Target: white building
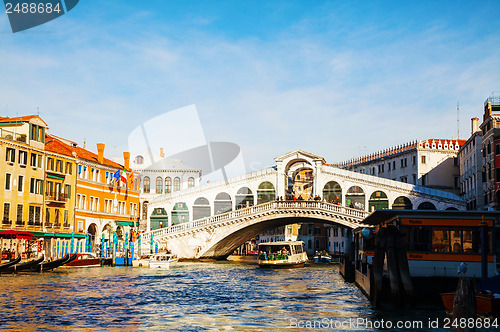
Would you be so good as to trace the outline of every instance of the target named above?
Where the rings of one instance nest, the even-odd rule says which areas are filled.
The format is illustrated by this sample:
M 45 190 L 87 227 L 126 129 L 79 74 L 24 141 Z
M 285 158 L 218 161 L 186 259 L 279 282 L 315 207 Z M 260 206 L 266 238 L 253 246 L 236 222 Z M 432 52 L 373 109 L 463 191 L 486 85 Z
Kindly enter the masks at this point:
M 466 202 L 466 208 L 469 210 L 473 210 L 484 209 L 485 202 L 482 185 L 483 181 L 483 164 L 481 148 L 482 150 L 482 132 L 479 128 L 479 118 L 472 118 L 472 131 L 471 136 L 462 146 L 459 151 L 458 155 L 460 167 L 460 194 Z
M 466 140 L 429 139 L 428 140 L 404 144 L 369 155 L 343 162 L 334 166 L 357 172 L 376 176 L 403 182 L 451 192 L 459 194 L 459 167 L 457 155 L 460 148 Z
M 130 166 L 134 170 L 139 172 L 140 176 L 141 192 L 140 196 L 141 208 L 141 229 L 146 229 L 148 213 L 151 217 L 150 229 L 156 229 L 168 226 L 168 213 L 163 209 L 158 209 L 148 212 L 148 203 L 155 198 L 159 196 L 189 189 L 200 185 L 202 171 L 184 164 L 183 160 L 165 158 L 162 148 L 160 151 L 160 156 L 154 155 L 152 156 L 148 153 L 132 156 Z M 180 221 L 183 221 L 183 206 L 175 206 L 180 213 L 174 217 L 178 217 Z M 154 159 L 155 163 L 147 162 Z

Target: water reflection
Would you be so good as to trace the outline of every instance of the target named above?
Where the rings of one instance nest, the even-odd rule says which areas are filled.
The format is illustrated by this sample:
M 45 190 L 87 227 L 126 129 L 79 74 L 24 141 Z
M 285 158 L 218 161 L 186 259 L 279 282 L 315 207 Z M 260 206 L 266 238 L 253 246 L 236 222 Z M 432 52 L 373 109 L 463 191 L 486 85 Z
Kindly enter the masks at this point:
M 374 319 L 382 314 L 373 310 L 367 300 L 355 286 L 345 283 L 334 266 L 310 267 L 288 270 L 265 270 L 253 265 L 228 262 L 211 263 L 179 263 L 178 267 L 168 270 L 153 270 L 146 268 L 109 267 L 84 269 L 67 269 L 45 274 L 0 275 L 0 295 L 1 301 L 0 319 L 3 330 L 68 330 L 97 328 L 101 330 L 172 330 L 193 331 L 228 328 L 256 331 L 282 330 L 289 327 L 292 320 L 307 320 L 365 318 Z M 392 313 L 385 312 L 384 317 Z

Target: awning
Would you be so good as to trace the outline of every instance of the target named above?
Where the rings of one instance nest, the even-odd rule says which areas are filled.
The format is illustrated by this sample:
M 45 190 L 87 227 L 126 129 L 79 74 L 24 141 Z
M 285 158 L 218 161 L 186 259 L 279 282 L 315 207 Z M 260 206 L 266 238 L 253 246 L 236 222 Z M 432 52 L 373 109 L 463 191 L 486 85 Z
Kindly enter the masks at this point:
M 35 237 L 54 238 L 71 238 L 72 236 L 75 238 L 85 238 L 86 236 L 86 234 L 81 234 L 61 233 L 55 233 L 37 232 L 33 232 L 33 236 Z
M 0 232 L 0 236 L 1 238 L 18 239 L 32 240 L 33 236 L 33 233 L 29 232 L 12 230 L 1 230 Z
M 129 226 L 133 226 L 136 224 L 132 221 L 116 221 L 117 226 L 118 225 Z
M 47 177 L 50 178 L 62 180 L 64 180 L 64 176 L 55 175 L 51 174 L 47 174 Z

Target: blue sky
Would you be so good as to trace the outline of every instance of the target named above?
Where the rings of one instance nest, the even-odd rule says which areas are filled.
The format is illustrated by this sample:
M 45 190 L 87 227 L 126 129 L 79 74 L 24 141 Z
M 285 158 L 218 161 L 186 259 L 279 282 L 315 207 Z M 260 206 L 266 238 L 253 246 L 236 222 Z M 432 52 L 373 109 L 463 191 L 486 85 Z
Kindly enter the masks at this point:
M 70 12 L 55 21 L 12 35 L 6 14 L 0 14 L 0 114 L 10 116 L 39 113 L 49 125 L 51 133 L 74 140 L 95 150 L 96 142 L 106 143 L 106 156 L 119 156 L 127 147 L 127 137 L 135 127 L 151 118 L 187 105 L 196 104 L 207 141 L 228 141 L 240 145 L 248 170 L 259 169 L 275 164 L 272 158 L 298 148 L 323 156 L 330 164 L 416 139 L 457 137 L 457 100 L 460 104 L 460 139 L 470 135 L 470 117 L 482 117 L 483 103 L 493 90 L 500 91 L 500 1 L 463 2 L 459 1 L 123 1 L 82 1 Z M 176 142 L 165 142 L 167 151 Z M 165 123 L 164 130 L 176 125 Z

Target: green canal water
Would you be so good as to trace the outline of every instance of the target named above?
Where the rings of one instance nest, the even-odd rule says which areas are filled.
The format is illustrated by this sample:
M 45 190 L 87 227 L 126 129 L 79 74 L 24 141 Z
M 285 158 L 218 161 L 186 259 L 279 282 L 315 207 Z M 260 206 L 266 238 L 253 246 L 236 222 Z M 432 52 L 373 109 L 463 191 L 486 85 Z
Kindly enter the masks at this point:
M 428 330 L 428 320 L 444 319 L 444 312 L 440 305 L 397 308 L 391 305 L 384 309 L 376 311 L 358 288 L 342 279 L 335 265 L 312 265 L 301 269 L 281 270 L 260 269 L 254 264 L 230 262 L 188 262 L 168 270 L 153 270 L 148 268 L 114 267 L 75 269 L 60 269 L 54 272 L 39 274 L 0 275 L 0 316 L 1 330 L 22 331 L 98 330 L 103 331 L 265 331 L 346 330 L 375 330 L 376 325 L 369 326 L 365 323 L 381 324 L 382 320 L 386 323 L 422 321 L 424 330 Z M 402 327 L 401 331 L 413 330 Z M 390 330 L 399 330 L 393 326 Z

